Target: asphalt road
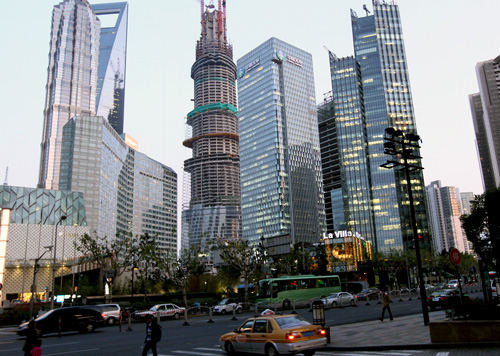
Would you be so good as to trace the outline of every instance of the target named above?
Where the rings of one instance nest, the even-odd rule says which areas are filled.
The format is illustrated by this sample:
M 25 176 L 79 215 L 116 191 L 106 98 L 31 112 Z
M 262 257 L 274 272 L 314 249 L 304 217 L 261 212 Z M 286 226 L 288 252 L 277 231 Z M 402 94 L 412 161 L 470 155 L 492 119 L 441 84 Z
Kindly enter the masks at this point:
M 208 323 L 206 316 L 195 317 L 189 320 L 189 326 L 183 326 L 183 320 L 169 320 L 161 322 L 162 330 L 162 340 L 158 345 L 159 353 L 163 355 L 197 355 L 206 356 L 223 355 L 218 348 L 218 340 L 220 335 L 237 327 L 248 317 L 252 315 L 243 313 L 236 316 L 238 320 L 232 320 L 232 315 L 214 316 L 214 323 Z M 132 332 L 120 332 L 117 326 L 98 329 L 94 332 L 89 334 L 66 333 L 60 337 L 56 335 L 47 336 L 42 339 L 43 356 L 70 355 L 94 356 L 99 355 L 140 355 L 143 345 L 145 329 L 144 324 L 132 324 Z M 325 314 L 327 323 L 332 326 L 343 324 L 376 319 L 380 317 L 381 307 L 376 301 L 367 306 L 364 302 L 360 302 L 358 306 L 332 309 L 326 309 Z M 22 354 L 23 339 L 16 336 L 13 329 L 0 329 L 0 355 L 5 356 Z M 420 313 L 420 300 L 416 300 L 399 302 L 395 297 L 391 307 L 394 317 L 416 313 Z M 308 320 L 312 321 L 312 313 L 307 309 L 298 309 L 297 312 Z

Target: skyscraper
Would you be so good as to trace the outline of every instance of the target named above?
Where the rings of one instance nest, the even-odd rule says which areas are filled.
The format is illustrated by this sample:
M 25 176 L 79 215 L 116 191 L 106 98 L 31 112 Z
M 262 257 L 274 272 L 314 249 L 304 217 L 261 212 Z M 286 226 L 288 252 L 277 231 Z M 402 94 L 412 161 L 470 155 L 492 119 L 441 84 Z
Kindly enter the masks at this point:
M 346 230 L 358 233 L 373 244 L 376 240 L 376 235 L 373 214 L 371 183 L 368 150 L 367 128 L 364 104 L 364 96 L 360 65 L 354 57 L 337 58 L 332 52 L 329 53 L 333 94 L 332 102 L 334 115 L 330 120 L 337 129 L 331 133 L 324 131 L 320 120 L 320 132 L 325 191 L 325 195 L 332 195 L 329 203 L 325 196 L 325 209 L 329 209 L 328 203 L 332 204 L 333 218 L 329 233 L 341 230 Z M 337 163 L 339 167 L 338 183 L 332 185 L 329 178 L 325 173 L 325 161 L 329 160 Z M 337 154 L 330 157 L 326 148 L 335 142 L 338 146 Z M 326 189 L 330 184 L 333 189 Z
M 460 218 L 463 212 L 460 191 L 455 187 L 442 187 L 440 181 L 433 181 L 430 185 L 426 186 L 426 190 L 429 213 L 429 219 L 432 232 L 432 239 L 435 253 L 439 253 L 444 250 L 448 251 L 452 247 L 456 248 L 462 252 L 470 252 L 468 241 L 462 229 Z
M 97 78 L 100 30 L 100 22 L 90 6 L 87 0 L 65 0 L 58 5 L 54 6 L 52 22 L 46 95 L 44 111 L 44 121 L 41 148 L 41 154 L 38 187 L 52 189 L 58 189 L 59 183 L 62 131 L 63 126 L 75 115 L 94 115 L 96 108 Z
M 368 13 L 364 17 L 360 17 L 351 9 L 351 13 L 355 58 L 359 64 L 362 83 L 364 110 L 366 121 L 366 131 L 368 146 L 368 159 L 370 170 L 372 200 L 376 234 L 375 246 L 378 251 L 386 252 L 392 249 L 400 249 L 414 240 L 410 220 L 409 202 L 404 171 L 379 168 L 389 157 L 384 154 L 383 138 L 385 128 L 392 127 L 410 133 L 417 133 L 415 120 L 399 10 L 397 5 L 373 0 L 373 16 Z M 416 221 L 419 234 L 428 239 L 428 224 L 426 215 L 424 182 L 422 172 L 412 172 L 412 189 L 416 213 Z
M 205 7 L 203 0 L 201 0 L 201 36 L 196 46 L 196 60 L 191 69 L 191 76 L 194 81 L 194 109 L 187 114 L 187 124 L 192 128 L 192 137 L 184 141 L 184 146 L 192 149 L 193 156 L 184 162 L 184 169 L 190 176 L 191 185 L 189 206 L 183 211 L 183 246 L 199 243 L 217 238 L 239 237 L 241 233 L 240 190 L 240 167 L 237 104 L 235 83 L 236 77 L 236 67 L 232 60 L 232 46 L 227 42 L 226 23 L 226 2 L 219 0 L 217 10 L 213 4 Z
M 317 116 L 315 98 L 312 56 L 308 53 L 276 38 L 270 38 L 238 60 L 238 91 L 240 114 L 240 133 L 243 233 L 243 238 L 254 243 L 262 238 L 266 239 L 268 247 L 273 246 L 271 253 L 276 254 L 289 252 L 291 244 L 317 243 L 325 228 L 325 217 Z
M 96 111 L 97 115 L 106 118 L 118 134 L 123 134 L 125 89 L 126 60 L 127 42 L 128 10 L 128 5 L 125 1 L 116 3 L 96 4 L 91 5 L 92 9 L 99 19 L 101 23 L 100 40 L 99 61 L 98 70 Z
M 500 186 L 500 79 L 500 55 L 494 59 L 481 62 L 476 65 L 476 69 L 479 87 L 479 93 L 471 95 L 469 97 L 476 136 L 477 148 L 478 148 L 484 188 L 486 192 Z

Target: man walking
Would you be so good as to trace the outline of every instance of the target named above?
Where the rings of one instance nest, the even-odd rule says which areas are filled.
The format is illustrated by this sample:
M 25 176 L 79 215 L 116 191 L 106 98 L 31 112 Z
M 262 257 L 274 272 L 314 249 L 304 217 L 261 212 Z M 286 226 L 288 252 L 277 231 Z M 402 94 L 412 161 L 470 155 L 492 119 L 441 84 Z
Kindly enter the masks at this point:
M 389 295 L 387 291 L 384 291 L 382 296 L 383 300 L 383 305 L 382 314 L 380 319 L 383 323 L 384 318 L 385 310 L 387 310 L 391 321 L 393 320 L 393 317 L 390 306 L 391 300 Z
M 145 342 L 142 354 L 142 356 L 146 356 L 150 348 L 153 352 L 153 356 L 158 356 L 156 345 L 161 339 L 161 327 L 153 316 L 149 315 L 146 318 L 146 333 Z

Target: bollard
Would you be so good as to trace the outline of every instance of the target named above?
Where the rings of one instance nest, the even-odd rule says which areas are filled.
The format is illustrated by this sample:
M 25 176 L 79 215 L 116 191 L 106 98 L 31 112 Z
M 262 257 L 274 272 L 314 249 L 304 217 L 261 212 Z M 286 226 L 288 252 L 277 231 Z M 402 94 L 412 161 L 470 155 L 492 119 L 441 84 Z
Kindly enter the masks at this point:
M 292 308 L 293 309 L 291 313 L 292 314 L 297 314 L 297 313 L 295 309 L 295 303 L 292 301 L 291 300 Z
M 119 331 L 121 334 L 122 330 L 122 310 L 120 310 L 119 319 Z
M 399 294 L 399 302 L 403 302 L 401 291 L 400 289 Z
M 187 309 L 185 309 L 184 312 L 184 319 L 183 326 L 188 326 L 190 325 L 187 320 L 188 320 L 187 311 Z
M 212 309 L 211 307 L 207 307 L 209 308 L 209 320 L 206 322 L 210 323 L 214 323 L 213 319 L 212 318 Z
M 381 293 L 377 294 L 377 304 L 382 304 L 380 298 L 380 294 Z
M 130 311 L 126 314 L 128 314 L 128 326 L 126 330 L 127 331 L 129 332 L 132 331 L 131 324 L 131 311 Z
M 232 310 L 232 312 L 233 316 L 232 316 L 231 320 L 237 320 L 236 315 L 235 317 L 236 310 L 236 306 L 234 306 Z
M 258 315 L 258 305 L 259 304 L 255 303 L 255 315 Z

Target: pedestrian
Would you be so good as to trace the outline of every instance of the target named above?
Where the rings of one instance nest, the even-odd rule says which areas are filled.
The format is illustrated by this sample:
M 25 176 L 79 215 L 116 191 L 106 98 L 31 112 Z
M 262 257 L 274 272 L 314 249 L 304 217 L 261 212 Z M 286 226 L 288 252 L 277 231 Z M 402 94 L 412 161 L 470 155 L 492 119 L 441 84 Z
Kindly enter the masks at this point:
M 153 356 L 158 356 L 156 345 L 161 339 L 161 327 L 158 323 L 157 320 L 150 315 L 146 316 L 146 334 L 144 347 L 143 349 L 142 356 L 147 356 L 147 352 L 151 349 L 153 353 Z
M 385 310 L 387 310 L 391 321 L 393 320 L 393 317 L 390 306 L 391 300 L 389 295 L 387 291 L 384 291 L 382 297 L 383 301 L 383 305 L 382 314 L 380 319 L 383 323 L 384 318 Z
M 37 347 L 39 348 L 41 344 L 40 340 L 38 338 L 38 331 L 36 328 L 36 324 L 34 320 L 32 318 L 28 324 L 28 326 L 26 336 L 26 340 L 23 346 L 22 350 L 24 351 L 24 355 L 27 356 L 32 356 L 32 352 L 33 348 Z

